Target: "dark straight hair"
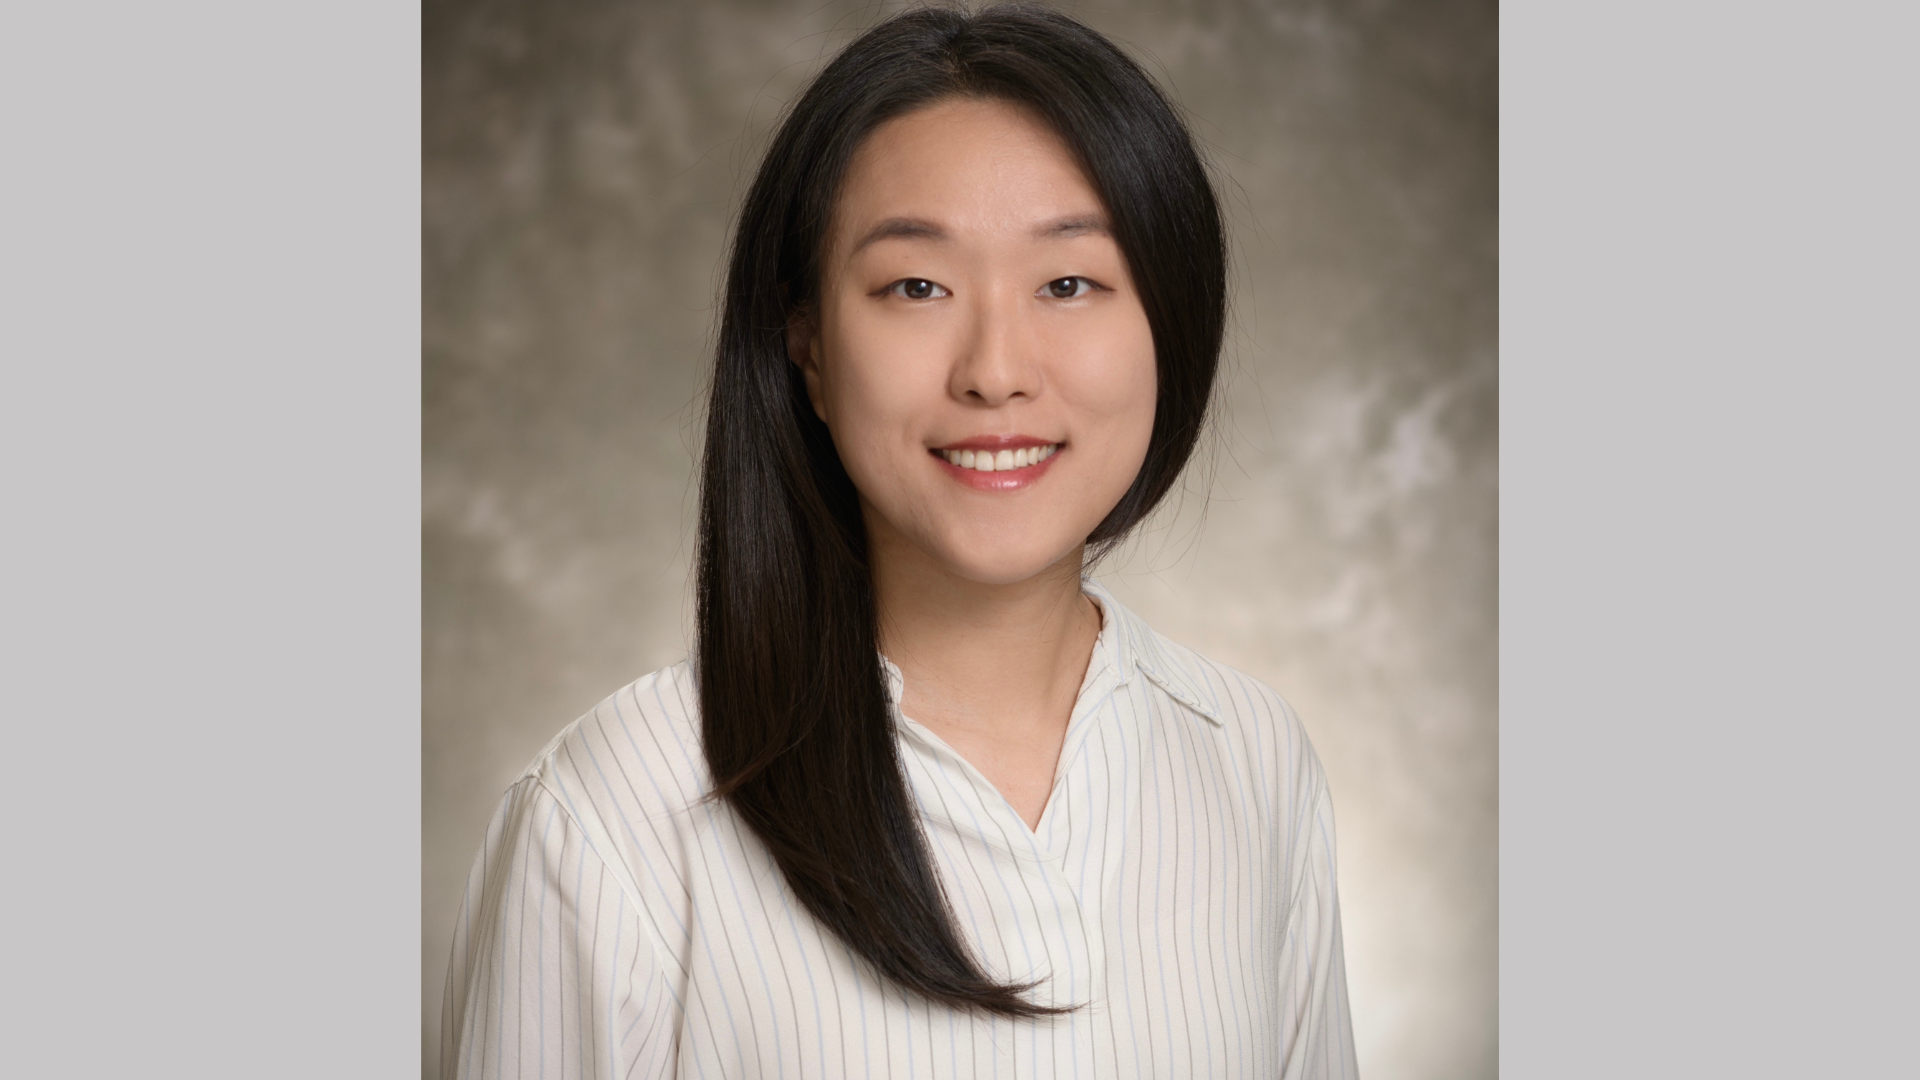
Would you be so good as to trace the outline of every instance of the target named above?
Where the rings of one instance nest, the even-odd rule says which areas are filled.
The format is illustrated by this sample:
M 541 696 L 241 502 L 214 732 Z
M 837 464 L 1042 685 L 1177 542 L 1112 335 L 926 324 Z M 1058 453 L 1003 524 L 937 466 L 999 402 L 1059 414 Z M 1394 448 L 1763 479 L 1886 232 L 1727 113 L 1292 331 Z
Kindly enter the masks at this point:
M 1033 984 L 998 983 L 966 949 L 937 877 L 899 759 L 879 647 L 874 594 L 859 499 L 786 351 L 786 332 L 818 299 L 820 258 L 839 186 L 855 149 L 880 123 L 955 96 L 1002 100 L 1028 107 L 1063 137 L 1104 205 L 1150 324 L 1159 389 L 1149 449 L 1133 485 L 1087 539 L 1096 552 L 1111 546 L 1155 507 L 1183 469 L 1203 426 L 1225 325 L 1226 251 L 1217 200 L 1187 129 L 1148 76 L 1110 41 L 1064 14 L 1013 3 L 978 12 L 926 7 L 895 16 L 861 35 L 823 70 L 785 116 L 760 166 L 735 227 L 710 394 L 702 469 L 697 578 L 697 666 L 704 752 L 715 789 L 766 846 L 794 894 L 821 923 L 896 984 L 944 1005 L 1021 1018 L 1070 1011 L 1025 1000 Z

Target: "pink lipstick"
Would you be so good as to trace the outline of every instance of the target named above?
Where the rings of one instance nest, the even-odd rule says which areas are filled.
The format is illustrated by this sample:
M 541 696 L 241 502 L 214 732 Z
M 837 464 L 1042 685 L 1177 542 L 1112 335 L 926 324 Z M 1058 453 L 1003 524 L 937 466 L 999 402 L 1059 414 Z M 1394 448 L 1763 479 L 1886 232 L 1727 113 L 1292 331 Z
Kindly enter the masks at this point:
M 977 490 L 990 491 L 1009 491 L 1027 487 L 1047 471 L 1053 459 L 1065 444 L 1018 434 L 970 437 L 929 451 L 953 478 Z

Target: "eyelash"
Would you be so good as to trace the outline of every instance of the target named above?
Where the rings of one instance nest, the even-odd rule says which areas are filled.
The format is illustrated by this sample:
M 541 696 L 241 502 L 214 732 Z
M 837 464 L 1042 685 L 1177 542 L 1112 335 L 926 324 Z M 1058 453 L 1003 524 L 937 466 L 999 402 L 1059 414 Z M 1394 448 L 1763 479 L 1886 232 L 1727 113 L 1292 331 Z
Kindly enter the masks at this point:
M 1097 289 L 1102 288 L 1091 280 L 1084 277 L 1075 275 L 1049 281 L 1043 288 L 1049 298 L 1061 300 L 1080 299 Z M 1074 282 L 1078 283 L 1073 294 L 1063 297 L 1052 295 L 1051 287 L 1061 282 Z
M 909 278 L 894 282 L 887 289 L 887 293 L 915 302 L 941 298 L 952 295 L 945 287 L 927 279 Z M 1102 287 L 1090 279 L 1077 275 L 1050 280 L 1041 289 L 1051 299 L 1064 300 L 1079 299 Z M 907 296 L 905 291 L 908 285 L 923 284 L 941 292 L 938 296 L 913 297 Z M 1075 292 L 1069 296 L 1055 296 L 1051 294 L 1051 286 L 1064 281 L 1077 282 Z
M 942 296 L 951 295 L 944 287 L 927 279 L 908 278 L 898 281 L 889 286 L 887 291 L 892 294 L 911 301 L 918 302 L 926 300 L 942 298 L 941 296 L 911 297 L 905 295 L 905 287 L 911 284 L 924 284 L 940 291 Z

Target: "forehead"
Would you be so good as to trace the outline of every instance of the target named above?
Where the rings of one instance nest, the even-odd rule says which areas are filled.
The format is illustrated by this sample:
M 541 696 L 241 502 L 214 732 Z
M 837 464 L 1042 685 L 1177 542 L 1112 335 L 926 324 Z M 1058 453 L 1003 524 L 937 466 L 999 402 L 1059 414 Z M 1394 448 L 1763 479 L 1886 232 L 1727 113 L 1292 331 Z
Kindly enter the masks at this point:
M 836 248 L 886 218 L 931 220 L 950 233 L 1030 232 L 1033 225 L 1071 215 L 1100 215 L 1103 206 L 1066 143 L 1044 121 L 1025 107 L 997 100 L 948 99 L 893 119 L 877 128 L 856 151 L 838 197 L 833 230 Z

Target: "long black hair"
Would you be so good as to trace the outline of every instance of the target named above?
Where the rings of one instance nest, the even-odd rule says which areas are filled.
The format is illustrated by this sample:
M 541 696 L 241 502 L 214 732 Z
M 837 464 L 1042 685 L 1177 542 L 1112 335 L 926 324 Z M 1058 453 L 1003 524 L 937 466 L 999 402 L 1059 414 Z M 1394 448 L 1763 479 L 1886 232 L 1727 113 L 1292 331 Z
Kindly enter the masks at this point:
M 886 977 L 934 1002 L 1008 1016 L 1058 1013 L 1020 996 L 1033 985 L 997 983 L 964 947 L 934 870 L 898 755 L 879 649 L 875 601 L 859 499 L 785 349 L 788 325 L 817 302 L 819 259 L 839 186 L 855 149 L 881 122 L 954 96 L 1004 100 L 1031 108 L 1063 137 L 1104 205 L 1150 324 L 1159 390 L 1149 448 L 1139 475 L 1087 540 L 1097 551 L 1115 542 L 1156 507 L 1184 467 L 1204 424 L 1225 323 L 1226 253 L 1218 202 L 1185 125 L 1148 75 L 1107 39 L 1063 14 L 1011 3 L 978 11 L 925 7 L 895 16 L 861 35 L 820 73 L 783 119 L 745 200 L 733 239 L 708 410 L 701 482 L 697 582 L 697 666 L 704 752 L 718 798 L 726 800 L 767 847 L 793 892 L 811 913 Z

